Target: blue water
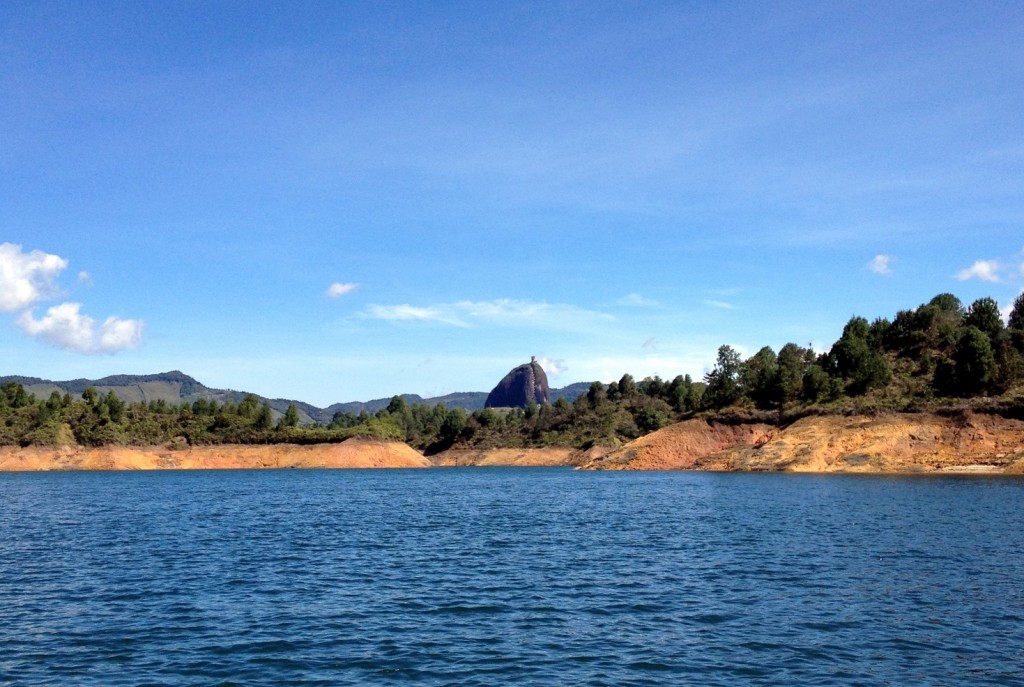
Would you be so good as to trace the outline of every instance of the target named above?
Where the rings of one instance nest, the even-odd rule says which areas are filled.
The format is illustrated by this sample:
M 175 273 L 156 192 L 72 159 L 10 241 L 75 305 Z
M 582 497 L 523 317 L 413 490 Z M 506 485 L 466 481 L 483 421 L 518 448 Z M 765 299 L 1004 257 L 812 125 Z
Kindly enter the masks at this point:
M 802 475 L 587 473 L 558 469 L 461 469 L 417 471 L 274 471 L 0 474 L 0 685 L 96 685 L 1024 685 L 1024 481 L 1012 478 L 954 477 L 900 478 Z

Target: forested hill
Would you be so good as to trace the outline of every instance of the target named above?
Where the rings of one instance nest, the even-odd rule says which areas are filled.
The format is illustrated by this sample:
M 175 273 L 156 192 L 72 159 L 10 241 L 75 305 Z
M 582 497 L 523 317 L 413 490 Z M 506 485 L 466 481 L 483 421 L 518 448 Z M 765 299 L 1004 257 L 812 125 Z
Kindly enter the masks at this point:
M 715 366 L 700 382 L 682 374 L 668 381 L 655 377 L 638 381 L 626 372 L 617 382 L 573 386 L 550 405 L 473 409 L 444 405 L 440 400 L 397 397 L 365 404 L 358 412 L 315 407 L 285 400 L 268 400 L 239 392 L 209 389 L 179 372 L 142 377 L 115 377 L 96 381 L 77 394 L 85 379 L 64 383 L 24 378 L 0 378 L 0 444 L 21 446 L 194 445 L 217 443 L 333 443 L 355 436 L 400 440 L 429 453 L 451 448 L 496 448 L 617 446 L 676 422 L 697 417 L 735 423 L 755 420 L 782 426 L 810 415 L 875 414 L 885 412 L 989 413 L 1024 419 L 1024 294 L 1017 298 L 1005 323 L 995 300 L 983 297 L 966 306 L 952 294 L 940 294 L 923 305 L 896 313 L 892 319 L 852 317 L 826 353 L 788 342 L 777 352 L 766 345 L 745 360 L 731 345 L 720 346 Z M 448 401 L 471 402 L 478 395 L 466 394 Z
M 435 405 L 440 404 L 447 408 L 459 408 L 471 412 L 484 409 L 488 392 L 458 392 L 438 397 L 426 398 L 413 394 L 404 394 L 400 396 L 408 405 Z M 363 412 L 372 414 L 388 407 L 393 397 L 376 399 L 365 402 L 354 402 L 334 404 L 324 410 L 332 417 L 337 412 L 356 414 Z M 578 397 L 586 393 L 590 386 L 591 382 L 579 382 L 560 388 L 550 390 L 552 403 L 563 397 L 569 403 L 574 402 Z
M 0 384 L 11 382 L 21 385 L 27 393 L 39 399 L 46 399 L 55 391 L 78 397 L 88 388 L 93 388 L 101 396 L 113 391 L 123 402 L 130 404 L 160 402 L 176 406 L 197 401 L 239 404 L 249 393 L 241 391 L 210 388 L 185 373 L 176 370 L 152 375 L 117 375 L 96 379 L 81 379 L 54 381 L 19 375 L 0 376 Z M 270 399 L 256 395 L 258 401 L 269 405 L 276 419 L 284 415 L 293 404 L 298 412 L 300 424 L 329 424 L 338 412 L 357 415 L 363 412 L 373 414 L 388 407 L 393 397 L 383 398 L 362 402 L 336 403 L 324 409 L 295 399 Z M 426 398 L 413 394 L 404 394 L 400 396 L 410 405 L 442 405 L 447 408 L 460 408 L 468 412 L 483 409 L 488 392 L 459 392 L 438 397 Z M 571 402 L 588 390 L 589 382 L 574 384 L 552 391 L 552 401 L 563 398 Z

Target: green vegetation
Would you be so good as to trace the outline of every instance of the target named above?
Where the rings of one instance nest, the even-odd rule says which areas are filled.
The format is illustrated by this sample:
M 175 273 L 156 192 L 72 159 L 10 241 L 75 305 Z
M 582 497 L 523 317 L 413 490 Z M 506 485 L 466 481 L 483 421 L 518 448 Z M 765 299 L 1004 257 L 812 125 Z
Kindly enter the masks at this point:
M 897 312 L 893 320 L 852 317 L 826 354 L 788 342 L 778 353 L 766 346 L 745 360 L 730 346 L 719 347 L 715 366 L 700 383 L 682 374 L 667 382 L 656 377 L 638 381 L 628 374 L 607 385 L 595 381 L 572 402 L 561 396 L 551 405 L 512 409 L 486 409 L 469 412 L 441 404 L 411 403 L 398 395 L 374 413 L 335 412 L 331 422 L 301 426 L 298 407 L 292 403 L 282 415 L 250 393 L 236 403 L 201 400 L 177 405 L 161 401 L 127 404 L 112 391 L 102 395 L 92 387 L 84 387 L 79 398 L 55 391 L 45 400 L 36 399 L 14 380 L 0 385 L 0 445 L 40 446 L 159 445 L 181 446 L 224 443 L 337 443 L 353 436 L 404 441 L 431 454 L 454 446 L 472 448 L 617 445 L 689 417 L 704 416 L 784 422 L 807 414 L 961 408 L 965 406 L 1016 416 L 1024 415 L 1024 294 L 1016 299 L 1005 327 L 994 299 L 981 298 L 966 308 L 954 295 L 942 294 L 915 309 Z

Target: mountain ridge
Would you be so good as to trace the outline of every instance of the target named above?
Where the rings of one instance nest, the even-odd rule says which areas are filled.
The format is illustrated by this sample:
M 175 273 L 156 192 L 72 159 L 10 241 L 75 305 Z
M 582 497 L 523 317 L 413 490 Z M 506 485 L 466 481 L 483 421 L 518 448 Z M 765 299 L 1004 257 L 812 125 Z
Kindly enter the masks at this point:
M 101 395 L 112 391 L 124 401 L 130 403 L 158 401 L 175 404 L 200 400 L 239 403 L 249 392 L 208 387 L 179 369 L 166 372 L 142 375 L 112 375 L 96 379 L 51 380 L 23 375 L 0 375 L 0 384 L 12 382 L 22 385 L 26 392 L 33 394 L 38 398 L 45 398 L 54 391 L 80 396 L 87 387 L 94 387 Z M 386 407 L 394 396 L 363 401 L 339 402 L 323 408 L 297 399 L 271 398 L 255 394 L 261 402 L 267 402 L 276 416 L 283 415 L 289 406 L 294 404 L 299 412 L 300 424 L 329 424 L 337 412 L 358 414 L 364 412 L 372 414 Z M 410 404 L 441 404 L 448 408 L 461 408 L 469 412 L 483 409 L 488 392 L 455 392 L 441 396 L 424 398 L 416 394 L 396 394 Z M 578 382 L 551 391 L 552 400 L 565 397 L 570 403 L 588 390 L 590 382 Z

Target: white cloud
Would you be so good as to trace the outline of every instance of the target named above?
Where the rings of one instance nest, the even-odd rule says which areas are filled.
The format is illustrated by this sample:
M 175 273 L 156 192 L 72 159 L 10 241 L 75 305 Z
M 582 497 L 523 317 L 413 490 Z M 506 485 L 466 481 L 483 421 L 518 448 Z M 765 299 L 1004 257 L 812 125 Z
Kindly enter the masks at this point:
M 10 313 L 30 307 L 40 300 L 51 297 L 58 292 L 55 279 L 68 266 L 68 261 L 58 256 L 35 250 L 25 254 L 19 244 L 3 243 L 0 247 L 0 311 Z
M 890 266 L 891 260 L 891 256 L 882 254 L 878 254 L 867 265 L 867 269 L 877 274 L 887 276 L 893 274 Z
M 466 301 L 422 307 L 409 305 L 369 305 L 364 313 L 367 318 L 396 321 L 401 320 L 433 321 L 461 327 L 468 327 L 484 323 L 496 326 L 537 328 L 575 331 L 589 326 L 606 325 L 615 319 L 611 316 L 571 305 L 508 299 L 498 299 L 491 301 Z
M 652 350 L 656 350 L 658 342 L 656 338 L 652 337 L 644 341 L 641 346 L 643 349 Z
M 734 305 L 725 301 L 708 299 L 709 300 L 704 300 L 704 304 L 708 306 L 720 309 L 732 310 L 736 310 L 737 306 Z
M 636 293 L 631 293 L 626 296 L 617 300 L 616 303 L 620 305 L 640 307 L 655 307 L 659 304 L 657 301 L 644 297 Z
M 398 305 L 384 305 L 370 304 L 365 313 L 365 317 L 389 321 L 431 321 L 463 327 L 468 327 L 466 323 L 451 315 L 444 312 L 440 309 L 431 307 L 419 307 L 406 304 Z
M 1002 265 L 996 260 L 978 260 L 970 267 L 962 270 L 955 275 L 958 280 L 963 281 L 971 279 L 977 279 L 990 282 L 998 282 L 1002 280 L 998 272 L 1002 269 Z
M 141 320 L 126 320 L 110 316 L 97 328 L 95 319 L 80 313 L 81 304 L 68 302 L 51 307 L 41 319 L 36 320 L 31 312 L 25 312 L 15 322 L 30 336 L 37 337 L 59 348 L 88 354 L 101 353 L 111 353 L 121 350 L 135 348 L 140 344 L 143 326 Z
M 359 284 L 355 283 L 347 283 L 335 282 L 330 285 L 326 291 L 326 295 L 331 298 L 336 298 L 350 293 L 358 288 Z
M 564 360 L 552 360 L 544 356 L 537 358 L 537 361 L 548 375 L 556 376 L 565 372 L 569 369 Z
M 87 271 L 80 271 L 78 275 L 78 281 L 92 287 L 93 284 L 91 276 Z

